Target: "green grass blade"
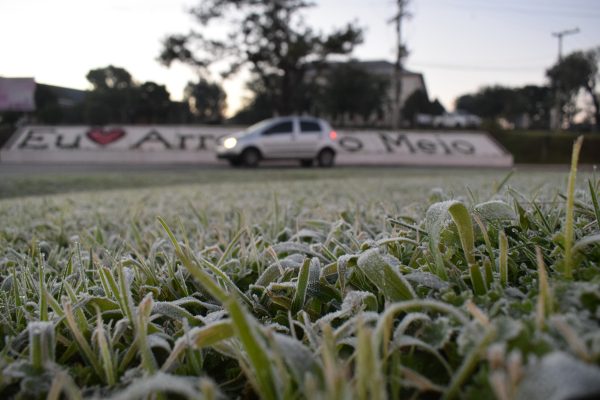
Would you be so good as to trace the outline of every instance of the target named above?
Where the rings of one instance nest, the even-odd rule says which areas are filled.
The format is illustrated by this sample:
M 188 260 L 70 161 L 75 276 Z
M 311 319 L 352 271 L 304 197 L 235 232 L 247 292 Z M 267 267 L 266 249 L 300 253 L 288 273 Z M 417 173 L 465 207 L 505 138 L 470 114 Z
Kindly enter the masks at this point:
M 213 345 L 223 340 L 231 338 L 234 334 L 234 329 L 231 320 L 222 320 L 206 326 L 192 329 L 187 335 L 178 339 L 173 350 L 167 359 L 163 364 L 161 368 L 163 372 L 169 371 L 186 348 L 188 348 L 192 344 L 194 348 L 199 349 Z
M 104 376 L 103 370 L 99 361 L 95 355 L 89 344 L 79 329 L 74 317 L 72 305 L 69 301 L 62 301 L 63 308 L 65 315 L 65 321 L 72 334 L 74 339 L 82 353 L 83 356 L 90 365 L 97 376 L 101 378 Z
M 137 310 L 137 317 L 135 321 L 136 333 L 136 344 L 141 356 L 141 364 L 143 369 L 150 375 L 154 374 L 157 370 L 157 363 L 155 359 L 148 343 L 148 326 L 153 304 L 152 293 L 149 293 L 141 302 Z
M 311 259 L 306 258 L 303 263 L 299 270 L 298 275 L 298 279 L 296 285 L 296 290 L 292 301 L 292 305 L 291 310 L 294 315 L 303 307 L 305 300 L 309 277 Z
M 599 229 L 600 229 L 600 207 L 596 191 L 594 188 L 594 184 L 590 178 L 588 181 L 588 185 L 590 193 L 590 196 L 594 210 L 594 212 L 596 219 L 596 224 Z
M 378 249 L 369 249 L 360 255 L 357 262 L 358 267 L 365 275 L 382 293 L 387 300 L 394 301 L 409 300 L 414 299 L 416 295 L 411 285 L 401 273 L 398 269 L 389 264 L 381 254 Z
M 508 240 L 506 235 L 504 231 L 500 231 L 499 236 L 499 259 L 500 281 L 502 286 L 505 287 L 508 285 Z
M 565 216 L 564 241 L 564 277 L 571 280 L 573 273 L 572 244 L 574 240 L 574 205 L 575 189 L 577 169 L 578 162 L 583 140 L 583 136 L 580 136 L 575 142 L 573 146 L 570 172 L 568 180 L 566 209 Z
M 106 333 L 100 310 L 96 305 L 96 310 L 97 318 L 95 336 L 97 341 L 106 381 L 111 386 L 117 382 L 115 368 L 112 353 L 109 347 L 109 344 L 106 337 Z
M 237 301 L 235 296 L 231 296 L 226 292 L 214 281 L 212 277 L 196 264 L 182 249 L 178 244 L 172 232 L 164 220 L 159 217 L 159 221 L 167 233 L 173 243 L 177 255 L 188 270 L 209 292 L 213 297 L 222 302 L 223 306 L 227 309 L 234 326 L 235 335 L 240 341 L 247 354 L 255 375 L 259 393 L 263 398 L 271 400 L 278 399 L 279 397 L 276 387 L 272 366 L 268 356 L 268 352 L 260 338 L 255 326 L 256 322 L 252 318 L 247 316 L 247 312 Z
M 540 330 L 544 328 L 546 319 L 549 317 L 553 309 L 553 300 L 548 281 L 548 276 L 543 258 L 543 256 L 540 248 L 536 246 L 536 252 L 538 275 L 538 287 L 539 287 L 537 304 L 536 315 L 536 320 L 537 326 Z
M 470 265 L 475 263 L 474 250 L 474 233 L 470 215 L 466 207 L 461 202 L 454 202 L 448 206 L 448 211 L 457 227 L 460 239 L 467 263 Z
M 471 282 L 473 288 L 473 292 L 477 295 L 484 295 L 487 291 L 486 285 L 478 263 L 474 263 L 469 265 L 469 270 Z

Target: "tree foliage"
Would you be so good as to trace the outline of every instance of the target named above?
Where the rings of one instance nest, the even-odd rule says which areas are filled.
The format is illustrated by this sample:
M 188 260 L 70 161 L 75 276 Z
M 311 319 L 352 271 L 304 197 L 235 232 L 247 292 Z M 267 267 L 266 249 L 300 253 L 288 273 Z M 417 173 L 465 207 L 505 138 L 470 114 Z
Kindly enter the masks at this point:
M 135 88 L 134 118 L 137 123 L 166 123 L 171 109 L 170 95 L 164 85 L 160 85 L 154 82 L 149 81 L 143 83 Z
M 599 78 L 598 71 L 598 64 L 600 60 L 600 49 L 596 49 L 585 52 L 579 51 L 572 53 L 560 60 L 546 72 L 552 88 L 558 96 L 561 101 L 561 106 L 568 109 L 572 107 L 580 90 L 584 90 L 592 99 L 593 107 L 592 113 L 593 113 L 597 130 L 600 129 L 600 104 L 599 95 L 596 91 L 596 84 Z
M 313 89 L 313 91 L 317 91 L 316 101 L 317 114 L 325 113 L 335 121 L 341 116 L 359 116 L 366 120 L 374 114 L 382 115 L 386 104 L 385 100 L 389 86 L 389 79 L 370 73 L 358 64 L 350 63 L 333 64 L 327 71 L 325 83 L 322 87 Z
M 226 95 L 223 89 L 219 84 L 200 78 L 197 82 L 188 82 L 184 92 L 184 99 L 188 104 L 191 112 L 197 122 L 208 123 L 219 123 L 223 121 L 224 117 L 224 112 L 226 105 Z
M 405 100 L 402 110 L 403 119 L 410 121 L 411 125 L 415 124 L 415 119 L 418 114 L 440 115 L 445 112 L 445 109 L 441 103 L 436 99 L 430 102 L 426 92 L 422 90 L 416 90 Z
M 456 101 L 456 108 L 476 115 L 489 120 L 494 120 L 498 118 L 503 118 L 510 122 L 515 122 L 523 118 L 527 118 L 531 128 L 548 128 L 550 110 L 552 106 L 552 94 L 548 87 L 543 86 L 527 85 L 528 86 L 514 88 L 499 86 L 490 86 L 484 87 L 475 93 L 467 94 L 458 97 Z
M 84 104 L 84 119 L 86 123 L 97 125 L 112 124 L 138 123 L 149 124 L 173 122 L 179 122 L 181 118 L 179 107 L 170 100 L 170 95 L 165 86 L 149 81 L 141 83 L 135 82 L 130 73 L 122 68 L 110 65 L 106 67 L 91 70 L 86 76 L 93 89 L 88 92 Z
M 133 119 L 134 111 L 134 83 L 132 77 L 129 72 L 122 68 L 110 65 L 106 67 L 94 69 L 89 71 L 86 77 L 92 86 L 92 90 L 88 94 L 85 103 L 85 119 L 93 124 L 121 123 L 125 123 Z
M 172 35 L 164 40 L 159 60 L 166 65 L 170 65 L 173 61 L 180 61 L 202 69 L 216 62 L 226 59 L 230 61 L 228 74 L 236 72 L 243 66 L 249 66 L 252 73 L 269 94 L 269 101 L 273 110 L 281 114 L 286 114 L 296 111 L 302 111 L 303 103 L 301 94 L 307 70 L 311 64 L 325 61 L 329 55 L 348 55 L 362 39 L 361 29 L 348 25 L 327 35 L 316 32 L 305 24 L 302 12 L 313 4 L 303 0 L 285 0 L 269 1 L 247 0 L 206 0 L 190 11 L 202 29 L 186 34 Z M 225 39 L 205 36 L 205 30 L 210 24 L 225 20 L 232 27 Z M 227 17 L 235 15 L 233 20 Z

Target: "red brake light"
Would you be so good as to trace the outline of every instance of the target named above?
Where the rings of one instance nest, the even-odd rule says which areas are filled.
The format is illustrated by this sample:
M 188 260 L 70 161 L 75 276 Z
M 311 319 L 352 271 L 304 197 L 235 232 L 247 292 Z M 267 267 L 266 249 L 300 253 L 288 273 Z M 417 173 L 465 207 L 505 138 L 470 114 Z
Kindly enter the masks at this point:
M 335 140 L 337 138 L 337 134 L 336 131 L 332 130 L 333 131 L 330 131 L 329 135 L 330 139 Z

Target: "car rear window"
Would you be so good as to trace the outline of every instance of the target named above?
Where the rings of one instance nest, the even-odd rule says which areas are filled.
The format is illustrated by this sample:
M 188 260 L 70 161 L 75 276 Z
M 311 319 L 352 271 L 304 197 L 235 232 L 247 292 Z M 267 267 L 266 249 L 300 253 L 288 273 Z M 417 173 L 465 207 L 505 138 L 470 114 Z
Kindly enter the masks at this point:
M 314 121 L 300 121 L 300 129 L 302 133 L 309 133 L 320 132 L 321 128 L 318 122 Z
M 291 121 L 286 121 L 288 122 L 283 122 L 277 123 L 264 131 L 263 134 L 265 135 L 286 134 L 291 134 L 293 131 L 293 126 Z

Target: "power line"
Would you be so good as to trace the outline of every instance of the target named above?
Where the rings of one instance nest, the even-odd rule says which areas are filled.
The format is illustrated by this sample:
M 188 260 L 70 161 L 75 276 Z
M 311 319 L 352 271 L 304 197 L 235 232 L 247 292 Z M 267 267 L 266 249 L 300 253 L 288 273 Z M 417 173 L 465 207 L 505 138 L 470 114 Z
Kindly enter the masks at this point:
M 413 66 L 429 68 L 435 68 L 451 70 L 470 71 L 491 72 L 495 71 L 512 72 L 537 71 L 549 67 L 540 65 L 536 66 L 508 66 L 504 67 L 500 66 L 467 65 L 461 64 L 454 64 L 422 62 L 410 62 L 409 64 Z
M 542 0 L 536 3 L 535 1 L 529 0 L 526 3 L 521 0 L 514 2 L 506 1 L 493 3 L 488 0 L 483 1 L 473 0 L 453 0 L 456 2 L 462 2 L 463 4 L 479 6 L 484 6 L 500 8 L 524 10 L 561 12 L 566 11 L 580 11 L 585 13 L 590 12 L 600 12 L 600 7 L 589 7 L 575 4 L 572 0 L 567 4 L 561 4 L 548 2 L 547 0 Z M 600 5 L 600 3 L 596 3 L 596 5 Z
M 590 8 L 579 5 L 579 6 L 572 3 L 564 4 L 549 3 L 545 1 L 541 3 L 533 4 L 530 1 L 526 3 L 520 1 L 513 3 L 507 2 L 505 1 L 501 3 L 491 3 L 488 1 L 466 0 L 445 0 L 447 1 L 452 1 L 460 6 L 475 7 L 485 7 L 497 9 L 524 11 L 564 13 L 566 11 L 575 12 L 581 14 L 587 14 L 591 12 L 600 12 L 600 7 L 594 7 Z
M 538 16 L 543 15 L 547 16 L 566 17 L 593 19 L 600 19 L 600 10 L 589 10 L 589 12 L 574 12 L 555 9 L 555 10 L 534 8 L 525 6 L 517 6 L 519 7 L 494 4 L 470 3 L 462 3 L 449 0 L 441 0 L 442 3 L 445 3 L 455 8 L 467 9 L 471 11 L 481 11 L 498 12 L 514 14 L 518 14 L 532 16 Z

